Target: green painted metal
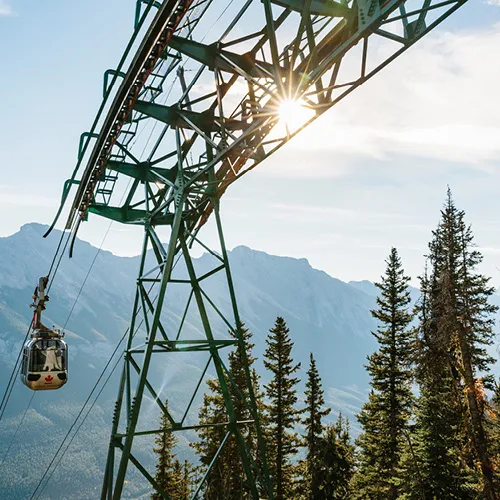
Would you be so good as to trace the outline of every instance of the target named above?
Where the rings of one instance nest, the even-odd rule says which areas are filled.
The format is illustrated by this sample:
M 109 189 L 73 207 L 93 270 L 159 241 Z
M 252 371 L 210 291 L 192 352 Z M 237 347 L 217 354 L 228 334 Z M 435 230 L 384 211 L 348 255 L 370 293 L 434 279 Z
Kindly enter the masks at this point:
M 112 80 L 117 77 L 123 78 L 125 75 L 125 73 L 116 71 L 111 69 L 104 71 L 103 86 L 103 98 L 105 98 L 110 88 L 110 76 Z
M 239 73 L 245 73 L 253 78 L 266 78 L 270 76 L 272 69 L 272 65 L 262 60 L 256 59 L 255 55 L 250 52 L 241 55 L 218 47 L 217 44 L 207 45 L 185 38 L 173 36 L 169 45 L 169 50 L 175 50 L 185 56 L 193 59 L 205 65 L 211 70 L 217 69 L 235 74 Z
M 158 104 L 141 101 L 137 101 L 134 106 L 134 110 L 148 116 L 156 119 L 172 127 L 195 130 L 199 130 L 206 134 L 212 132 L 217 132 L 222 126 L 229 130 L 242 130 L 246 128 L 247 124 L 241 120 L 227 119 L 214 116 L 211 110 L 203 113 L 199 113 L 186 109 L 182 110 L 175 106 L 165 106 Z
M 202 283 L 209 275 L 228 272 L 227 254 L 224 249 L 217 262 L 223 261 L 223 265 L 216 264 L 212 271 L 199 274 L 195 269 L 188 246 L 182 211 L 178 211 L 174 219 L 169 243 L 162 246 L 154 228 L 145 224 L 145 244 L 139 277 L 133 316 L 134 321 L 130 328 L 129 341 L 125 356 L 125 366 L 117 406 L 117 415 L 114 422 L 102 498 L 120 499 L 128 464 L 133 463 L 152 485 L 152 473 L 146 473 L 143 465 L 138 466 L 132 454 L 132 446 L 134 438 L 157 433 L 158 428 L 137 430 L 137 426 L 144 393 L 148 392 L 162 411 L 166 412 L 159 391 L 155 389 L 155 382 L 148 377 L 148 369 L 153 356 L 172 356 L 179 352 L 206 352 L 210 354 L 209 361 L 196 386 L 181 420 L 177 421 L 169 414 L 173 432 L 180 432 L 196 429 L 200 426 L 185 423 L 186 415 L 200 389 L 209 364 L 219 379 L 227 408 L 227 423 L 213 423 L 226 426 L 230 435 L 234 435 L 240 445 L 243 463 L 251 489 L 252 498 L 258 498 L 257 479 L 263 473 L 257 469 L 238 426 L 256 425 L 255 420 L 238 422 L 234 413 L 232 400 L 229 395 L 229 380 L 219 350 L 233 345 L 240 340 L 216 338 L 208 315 L 206 299 L 203 294 Z M 168 330 L 160 314 L 170 286 L 181 281 L 192 290 L 200 317 L 205 339 L 172 339 L 168 337 Z M 189 279 L 177 280 L 173 277 L 174 257 L 182 255 Z M 137 318 L 147 316 L 150 320 L 143 323 L 146 341 L 136 345 L 138 338 Z M 179 191 L 176 203 L 182 206 L 184 202 L 183 183 L 178 178 L 175 183 Z M 113 486 L 110 481 L 114 474 L 115 456 L 119 452 L 121 457 Z M 156 249 L 154 262 L 146 264 L 147 249 Z M 125 433 L 119 429 L 120 416 L 126 419 Z M 143 286 L 145 282 L 154 285 L 156 289 L 147 291 Z M 138 379 L 134 391 L 131 383 L 134 371 Z M 152 277 L 151 268 L 160 270 L 159 275 Z M 143 355 L 140 362 L 135 358 L 139 355 Z M 235 296 L 231 285 L 231 296 Z M 142 300 L 145 294 L 149 300 Z M 157 300 L 152 296 L 158 293 Z M 178 175 L 183 176 L 182 170 Z
M 167 357 L 185 355 L 208 356 L 200 365 L 201 376 L 193 382 L 193 390 L 179 416 L 168 413 L 173 432 L 188 432 L 200 427 L 188 417 L 194 409 L 206 375 L 219 378 L 227 410 L 227 422 L 214 424 L 228 429 L 212 465 L 230 436 L 237 440 L 251 496 L 256 499 L 258 481 L 271 500 L 272 490 L 262 439 L 259 445 L 259 467 L 243 441 L 240 429 L 251 424 L 261 434 L 253 391 L 244 402 L 252 416 L 251 422 L 237 422 L 228 388 L 234 383 L 224 366 L 224 350 L 236 343 L 242 347 L 241 324 L 220 220 L 219 201 L 228 187 L 299 133 L 302 129 L 390 63 L 464 4 L 466 0 L 238 0 L 229 8 L 225 0 L 137 0 L 136 29 L 117 70 L 105 73 L 105 98 L 91 131 L 82 137 L 77 167 L 64 192 L 63 203 L 73 182 L 79 184 L 65 226 L 77 231 L 81 221 L 90 213 L 124 223 L 144 226 L 144 240 L 133 312 L 114 418 L 101 499 L 118 499 L 123 494 L 128 467 L 131 463 L 155 489 L 153 475 L 133 452 L 134 439 L 157 433 L 156 424 L 147 428 L 141 418 L 145 395 L 154 401 L 159 412 L 167 412 L 162 401 L 166 396 L 152 374 L 157 366 L 169 366 Z M 281 102 L 298 99 L 311 115 L 299 124 L 283 124 L 278 113 Z M 224 276 L 231 311 L 228 315 L 204 286 L 215 275 Z M 186 287 L 184 308 L 174 326 L 167 313 L 170 295 L 177 287 Z M 191 255 L 195 246 L 206 251 L 215 261 L 210 271 L 198 272 Z M 215 248 L 203 241 L 201 229 L 212 215 L 215 220 Z M 188 327 L 195 311 L 200 339 L 194 338 Z M 178 276 L 175 271 L 178 260 L 184 271 Z M 227 329 L 234 333 L 236 341 L 227 338 Z M 247 364 L 245 371 L 249 388 L 251 379 Z M 202 492 L 203 479 L 195 491 Z
M 345 3 L 337 2 L 330 0 L 313 0 L 310 2 L 309 13 L 313 15 L 333 17 L 346 17 L 350 15 L 351 11 L 350 7 Z M 272 0 L 272 3 L 285 7 L 300 13 L 304 10 L 304 5 L 307 3 L 302 0 Z
M 94 205 L 89 208 L 89 212 L 96 214 L 121 223 L 128 224 L 143 225 L 149 221 L 150 221 L 154 224 L 171 224 L 173 221 L 173 214 L 167 214 L 165 215 L 157 214 L 153 219 L 147 210 L 133 209 L 126 206 L 122 207 L 113 207 L 101 205 Z

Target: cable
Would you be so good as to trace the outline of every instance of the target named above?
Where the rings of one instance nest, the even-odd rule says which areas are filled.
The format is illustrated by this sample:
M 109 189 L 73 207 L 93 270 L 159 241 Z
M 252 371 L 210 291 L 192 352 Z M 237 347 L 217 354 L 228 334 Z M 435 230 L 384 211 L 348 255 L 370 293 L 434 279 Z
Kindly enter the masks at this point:
M 64 331 L 70 319 L 82 292 L 85 285 L 89 277 L 95 263 L 100 253 L 111 228 L 113 221 L 111 221 L 107 229 L 99 247 L 93 259 L 84 279 L 76 297 L 74 301 L 65 323 L 63 327 L 63 331 Z
M 78 420 L 84 411 L 85 408 L 91 398 L 104 374 L 110 364 L 118 349 L 121 344 L 129 331 L 128 327 L 109 359 L 102 371 L 95 384 L 74 421 L 67 432 L 62 442 L 54 455 L 42 477 L 36 487 L 30 498 L 30 500 L 34 499 L 37 492 L 48 473 L 57 456 L 63 447 L 66 441 L 72 430 L 75 426 Z M 43 487 L 38 495 L 39 496 L 43 490 Z M 105 385 L 104 383 L 103 389 Z
M 30 407 L 36 393 L 34 390 L 26 408 L 20 421 L 5 453 L 4 453 L 0 467 L 5 463 L 5 460 L 12 446 L 20 428 L 21 428 L 28 410 Z
M 211 32 L 213 29 L 219 22 L 223 16 L 234 2 L 234 0 L 231 0 L 224 9 L 206 33 L 202 38 L 200 41 L 201 44 L 205 39 Z
M 71 239 L 71 235 L 76 223 L 74 219 L 72 226 L 72 230 L 67 233 L 63 231 L 60 238 L 49 269 L 47 276 L 51 276 L 47 289 L 47 294 L 50 290 L 53 282 L 58 271 L 66 249 Z M 20 366 L 18 366 L 23 352 L 24 345 L 28 337 L 31 328 L 31 324 L 22 345 L 1 402 L 0 405 L 0 421 L 1 421 L 12 392 L 15 380 L 15 376 L 19 372 Z M 84 287 L 90 275 L 92 269 L 110 230 L 112 221 L 107 230 L 99 248 L 93 259 L 89 269 L 82 284 L 64 325 L 63 330 L 65 329 L 80 297 Z M 116 348 L 88 398 L 82 408 L 82 412 L 95 390 L 116 352 L 127 333 L 127 330 Z M 156 127 L 155 123 L 141 155 L 143 156 Z M 23 415 L 21 422 L 24 421 L 25 416 L 34 397 L 34 392 Z M 152 2 L 146 10 L 142 17 L 140 25 L 144 21 L 150 8 L 152 7 Z M 175 78 L 164 100 L 167 100 L 173 87 L 174 83 L 176 79 Z M 7 451 L 6 456 L 17 434 L 19 427 L 18 427 L 11 442 Z M 72 430 L 82 413 L 80 412 L 75 421 L 68 432 Z M 61 246 L 66 235 L 67 237 L 61 252 Z M 223 12 L 223 14 L 232 3 L 232 0 Z M 40 482 L 34 493 L 35 494 L 41 483 Z M 46 474 L 45 473 L 41 480 L 42 482 Z M 60 452 L 59 448 L 55 456 Z M 48 468 L 54 463 L 52 461 Z M 65 442 L 66 438 L 64 439 L 62 445 Z M 88 140 L 85 146 L 88 146 Z M 90 413 L 93 405 L 89 411 Z
M 5 409 L 10 398 L 10 396 L 15 381 L 15 377 L 19 371 L 20 367 L 20 361 L 23 351 L 24 345 L 30 333 L 31 329 L 31 322 L 23 341 L 17 358 L 13 369 L 0 404 L 0 422 L 1 422 Z
M 61 263 L 63 257 L 69 242 L 71 240 L 71 236 L 77 222 L 75 220 L 71 229 L 67 234 L 67 236 L 66 241 L 62 250 L 60 253 L 58 261 L 51 280 L 49 282 L 48 287 L 46 293 L 48 294 L 52 286 L 52 284 L 54 280 Z M 61 240 L 66 233 L 64 231 L 61 237 Z M 57 251 L 58 249 L 59 251 L 60 245 L 59 244 Z M 51 269 L 51 271 L 53 266 L 52 264 Z M 57 257 L 54 257 L 54 261 L 55 259 Z
M 120 341 L 113 352 L 105 366 L 86 400 L 81 409 L 57 450 L 30 498 L 30 500 L 34 499 L 37 492 L 53 464 L 57 458 L 57 456 L 63 447 L 71 432 L 80 417 L 84 411 L 86 406 L 91 398 L 104 374 L 111 362 L 121 344 L 130 330 L 130 328 L 127 328 Z M 70 445 L 92 409 L 99 396 L 109 380 L 120 360 L 119 358 L 106 380 L 89 410 L 75 432 L 68 445 L 60 457 L 46 481 L 45 484 L 38 493 L 37 498 L 39 498 Z M 144 322 L 144 318 L 138 325 L 135 331 L 137 332 L 141 327 Z M 137 310 L 135 316 L 136 317 L 142 309 L 141 305 Z M 156 295 L 152 301 L 153 304 L 157 301 L 158 295 Z M 160 270 L 156 276 L 156 280 L 160 276 L 161 272 Z M 149 288 L 148 293 L 152 290 L 154 283 Z
M 0 422 L 1 422 L 12 393 L 16 378 L 19 373 L 21 366 L 20 360 L 23 352 L 24 346 L 27 340 L 33 324 L 30 324 L 20 349 L 3 396 L 0 405 Z M 92 268 L 93 265 L 101 249 L 99 248 L 89 270 L 71 310 L 66 322 L 65 327 L 69 320 L 79 297 Z M 49 273 L 52 272 L 56 258 L 61 246 L 65 233 L 63 232 L 50 267 Z M 55 269 L 54 276 L 55 277 L 61 261 L 69 241 L 69 237 L 68 237 L 61 253 Z M 102 247 L 111 226 L 111 223 L 101 244 Z M 9 446 L 9 450 L 17 434 L 17 430 Z M 29 407 L 29 404 L 22 418 L 23 421 Z M 47 289 L 47 294 L 50 289 L 51 282 Z M 2 465 L 5 460 L 6 453 L 2 462 Z M 30 404 L 34 396 L 33 392 Z
M 63 230 L 60 239 L 58 245 L 49 269 L 49 271 L 47 275 L 50 276 L 51 273 L 57 256 L 63 239 L 65 233 Z
M 58 456 L 72 431 L 82 414 L 104 375 L 112 360 L 130 329 L 131 328 L 127 328 L 120 341 L 114 350 L 82 407 L 57 450 L 32 494 L 30 500 L 40 497 L 42 493 L 65 454 L 69 448 L 79 430 L 92 410 L 104 388 L 110 379 L 120 360 L 118 359 L 89 409 L 84 417 L 76 429 L 68 444 L 60 456 Z M 78 299 L 94 263 L 101 249 L 99 249 L 93 261 L 78 295 L 75 301 L 75 305 Z M 137 326 L 135 331 L 138 332 L 144 322 L 144 318 Z M 174 263 L 173 268 L 175 268 L 180 260 L 181 256 L 180 254 Z M 141 305 L 137 310 L 135 316 L 136 317 L 142 309 Z M 158 298 L 158 293 L 152 300 L 153 305 Z M 149 288 L 148 293 L 154 288 L 154 281 Z M 160 277 L 161 269 L 156 276 L 156 280 Z M 57 462 L 49 474 L 50 469 L 56 460 Z M 68 322 L 74 307 L 73 307 L 66 322 Z M 42 487 L 41 486 L 47 476 L 47 479 Z M 107 233 L 106 233 L 103 240 L 104 243 Z
M 20 349 L 14 366 L 0 404 L 0 422 L 1 422 L 11 395 L 15 381 L 15 378 L 19 372 L 20 368 L 20 361 L 24 347 L 30 333 L 32 326 L 30 322 L 30 324 Z M 66 233 L 62 232 L 54 257 L 52 260 L 48 275 L 52 272 L 56 260 L 64 237 Z M 68 237 L 54 271 L 54 278 L 59 266 L 63 255 L 69 241 L 69 237 Z M 49 292 L 52 282 L 49 282 L 49 285 L 47 289 L 47 293 Z
M 70 233 L 62 232 L 48 271 L 47 276 L 52 278 L 49 282 L 46 293 L 48 294 L 61 263 L 63 257 L 68 244 L 71 238 L 71 234 L 76 224 L 76 220 L 74 220 Z M 31 323 L 22 344 L 0 404 L 0 421 L 2 420 L 5 410 L 10 399 L 15 382 L 15 378 L 20 370 L 20 362 L 24 347 L 32 327 Z M 112 221 L 107 230 L 99 248 L 93 260 L 67 318 L 63 329 L 66 327 L 72 314 L 92 269 L 110 230 Z M 34 397 L 34 392 L 12 439 L 2 461 L 2 465 L 12 445 Z M 141 27 L 153 4 L 152 2 L 147 7 L 141 18 L 140 25 Z M 113 353 L 113 357 L 127 332 L 125 334 Z M 66 241 L 62 250 L 61 246 L 66 235 Z M 97 382 L 97 385 L 104 374 L 104 370 Z M 95 389 L 95 386 L 89 397 L 91 397 Z M 87 399 L 83 408 L 87 405 Z M 109 361 L 105 368 L 109 365 Z
M 102 385 L 96 397 L 87 412 L 78 426 L 65 449 L 60 456 L 56 463 L 39 492 L 37 498 L 39 498 L 42 494 L 57 468 L 64 457 L 64 456 L 70 447 L 74 439 L 85 422 L 87 418 L 93 409 L 96 403 L 110 379 L 121 360 L 119 357 L 116 362 L 108 376 Z M 59 448 L 54 456 L 54 460 L 55 459 L 59 450 Z M 76 423 L 80 415 L 75 419 L 75 423 Z M 65 439 L 68 437 L 70 431 L 69 430 Z M 50 465 L 49 466 L 46 472 L 48 472 Z M 126 332 L 122 340 L 125 338 Z M 62 446 L 63 445 L 65 440 L 63 440 Z M 33 496 L 36 492 L 36 489 L 33 494 Z M 30 500 L 34 497 L 32 496 Z

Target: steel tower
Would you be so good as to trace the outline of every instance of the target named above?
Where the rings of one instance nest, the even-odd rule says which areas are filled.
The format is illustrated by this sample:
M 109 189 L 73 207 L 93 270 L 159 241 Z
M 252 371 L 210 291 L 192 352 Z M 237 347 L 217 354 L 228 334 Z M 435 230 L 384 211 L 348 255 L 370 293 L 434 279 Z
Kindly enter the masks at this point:
M 152 398 L 171 423 L 172 432 L 191 432 L 197 427 L 186 419 L 207 372 L 215 374 L 221 385 L 227 412 L 225 432 L 219 451 L 231 437 L 238 443 L 251 498 L 258 499 L 258 483 L 271 499 L 272 489 L 261 438 L 257 461 L 246 445 L 240 429 L 251 424 L 260 437 L 259 421 L 247 363 L 246 370 L 249 397 L 244 400 L 253 418 L 246 422 L 237 422 L 229 389 L 232 383 L 220 350 L 236 343 L 242 346 L 241 326 L 221 224 L 219 201 L 229 185 L 267 158 L 303 128 L 392 61 L 462 5 L 466 0 L 201 0 L 137 0 L 134 33 L 117 68 L 105 72 L 103 102 L 90 132 L 82 134 L 78 162 L 72 177 L 66 182 L 58 220 L 73 185 L 77 187 L 65 227 L 76 235 L 81 222 L 91 214 L 144 228 L 142 258 L 115 412 L 101 499 L 118 499 L 122 497 L 128 466 L 135 466 L 157 492 L 168 499 L 133 449 L 138 437 L 156 434 L 158 429 L 145 426 L 140 414 L 146 397 Z M 165 408 L 157 382 L 151 375 L 155 367 L 168 366 L 179 354 L 207 356 L 183 412 L 176 416 Z M 216 274 L 223 274 L 227 287 L 226 295 L 232 314 L 227 318 L 204 285 Z M 185 311 L 175 322 L 169 314 L 168 299 L 177 287 L 184 287 Z M 198 244 L 214 258 L 211 269 L 202 273 L 193 265 L 192 250 Z M 280 119 L 283 107 L 290 104 L 305 112 L 302 122 L 293 124 Z M 200 328 L 195 338 L 185 324 L 190 310 L 198 316 Z M 211 246 L 201 239 L 200 230 L 211 216 L 212 242 Z M 178 259 L 183 273 L 174 274 Z M 193 498 L 202 490 L 203 477 Z M 236 340 L 227 336 L 227 328 Z

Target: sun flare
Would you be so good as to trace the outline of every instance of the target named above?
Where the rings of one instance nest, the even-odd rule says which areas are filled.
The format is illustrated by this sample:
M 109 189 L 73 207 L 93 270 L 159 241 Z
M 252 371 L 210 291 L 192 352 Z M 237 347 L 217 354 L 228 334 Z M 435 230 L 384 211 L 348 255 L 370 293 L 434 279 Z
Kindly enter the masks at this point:
M 299 100 L 286 99 L 282 101 L 279 106 L 279 116 L 280 122 L 286 125 L 291 131 L 295 131 L 307 122 L 315 114 L 303 101 Z

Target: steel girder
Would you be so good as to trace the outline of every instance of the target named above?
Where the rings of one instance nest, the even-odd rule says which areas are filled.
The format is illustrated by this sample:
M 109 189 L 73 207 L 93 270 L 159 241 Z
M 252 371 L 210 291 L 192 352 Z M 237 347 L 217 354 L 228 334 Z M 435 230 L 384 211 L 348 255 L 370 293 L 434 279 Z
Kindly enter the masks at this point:
M 82 135 L 78 164 L 65 188 L 58 218 L 73 184 L 78 188 L 70 208 L 65 227 L 76 234 L 80 223 L 90 212 L 125 223 L 144 226 L 145 235 L 134 309 L 113 428 L 102 498 L 120 498 L 128 465 L 132 462 L 155 488 L 159 487 L 133 451 L 134 438 L 155 433 L 155 429 L 137 430 L 144 394 L 149 393 L 162 412 L 166 410 L 148 375 L 152 365 L 165 356 L 188 351 L 207 351 L 210 363 L 225 392 L 228 435 L 236 435 L 252 497 L 256 499 L 258 478 L 271 499 L 272 492 L 262 447 L 260 461 L 264 468 L 257 468 L 238 430 L 227 389 L 230 382 L 219 350 L 231 343 L 220 331 L 215 331 L 207 311 L 207 304 L 222 315 L 210 296 L 204 291 L 189 254 L 191 245 L 200 242 L 198 231 L 214 213 L 220 247 L 218 252 L 203 246 L 221 262 L 210 274 L 225 273 L 234 318 L 223 322 L 236 334 L 236 342 L 242 343 L 238 312 L 219 217 L 219 200 L 229 185 L 267 158 L 304 127 L 365 82 L 464 4 L 466 0 L 244 0 L 229 2 L 222 0 L 137 0 L 135 31 L 117 68 L 105 73 L 104 100 L 90 132 Z M 183 318 L 178 332 L 173 334 L 162 319 L 162 309 L 176 279 L 172 277 L 174 259 L 181 255 L 189 274 L 184 282 L 191 290 L 186 312 L 193 297 L 202 323 L 203 339 L 182 339 Z M 280 122 L 279 107 L 286 100 L 298 101 L 309 111 L 309 118 L 294 126 Z M 147 337 L 139 348 L 136 318 L 142 314 Z M 152 248 L 159 276 L 153 279 L 147 265 L 147 253 Z M 169 415 L 173 432 L 196 427 Z M 258 432 L 258 419 L 248 373 L 249 405 Z M 163 246 L 157 231 L 167 227 L 169 242 Z M 159 289 L 156 301 L 145 287 L 146 282 Z M 115 472 L 115 453 L 122 453 Z
M 383 68 L 462 5 L 467 0 L 272 0 L 250 0 L 230 3 L 220 0 L 171 0 L 160 3 L 138 0 L 138 20 L 141 4 L 147 4 L 148 11 L 157 11 L 133 59 L 131 53 L 134 43 L 130 44 L 119 69 L 106 72 L 105 100 L 93 130 L 85 135 L 80 158 L 72 180 L 77 177 L 80 166 L 85 165 L 65 227 L 76 231 L 85 214 L 94 208 L 116 204 L 123 191 L 117 188 L 116 162 L 127 161 L 142 171 L 146 162 L 159 183 L 164 180 L 156 168 L 172 169 L 180 161 L 188 176 L 186 182 L 193 188 L 188 197 L 191 229 L 203 225 L 211 214 L 209 199 L 215 190 L 219 197 L 231 183 L 264 160 L 308 124 Z M 311 113 L 306 122 L 293 128 L 282 126 L 279 117 L 280 102 L 290 99 L 299 100 Z M 173 210 L 172 183 L 169 179 L 166 188 L 155 200 L 156 210 L 151 215 L 152 225 L 160 213 Z M 128 193 L 126 206 L 144 206 L 145 199 L 137 183 L 133 183 Z M 207 185 L 205 173 L 213 167 L 217 170 L 215 184 Z M 138 137 L 142 131 L 150 134 L 147 146 Z M 122 71 L 128 55 L 131 60 L 129 70 Z M 211 160 L 207 159 L 206 142 L 212 150 Z M 175 132 L 180 129 L 182 134 L 178 145 Z M 161 124 L 153 132 L 151 122 Z M 145 145 L 144 158 L 137 158 Z
M 243 469 L 246 475 L 249 494 L 254 499 L 259 498 L 258 483 L 269 499 L 273 497 L 269 478 L 249 369 L 241 333 L 241 327 L 217 203 L 214 199 L 216 227 L 219 243 L 218 252 L 212 250 L 188 232 L 182 210 L 177 210 L 172 222 L 169 242 L 163 245 L 155 228 L 146 223 L 142 255 L 131 324 L 124 356 L 124 366 L 113 420 L 110 444 L 101 498 L 117 500 L 122 497 L 127 469 L 131 462 L 145 478 L 155 491 L 164 498 L 170 498 L 155 481 L 154 475 L 133 450 L 134 441 L 141 437 L 159 434 L 158 419 L 141 421 L 140 416 L 145 403 L 152 400 L 159 411 L 167 416 L 173 433 L 191 432 L 201 427 L 192 421 L 201 387 L 208 374 L 216 377 L 220 385 L 226 409 L 225 418 L 202 426 L 224 428 L 224 436 L 214 457 L 214 463 L 229 439 L 235 439 L 239 447 Z M 152 374 L 152 364 L 156 362 L 168 367 L 174 354 L 194 354 L 206 355 L 190 359 L 189 363 L 199 362 L 199 369 L 193 374 L 184 373 L 183 377 L 192 383 L 192 392 L 180 405 L 172 395 L 173 390 L 163 390 L 158 374 Z M 238 345 L 243 354 L 248 396 L 244 396 L 240 387 L 236 387 L 219 350 Z M 206 291 L 205 284 L 216 274 L 223 274 L 226 281 L 231 313 L 228 317 Z M 207 249 L 213 258 L 210 268 L 201 273 L 195 268 L 189 246 L 194 241 Z M 184 288 L 184 306 L 176 322 L 171 319 L 175 313 L 165 306 L 176 285 Z M 243 437 L 248 426 L 254 427 L 259 439 L 259 464 Z M 239 396 L 251 415 L 251 420 L 239 420 L 234 410 L 234 393 Z M 195 317 L 199 319 L 198 337 L 186 338 L 186 322 L 193 323 Z M 194 489 L 192 498 L 198 498 L 210 468 Z M 175 202 L 180 208 L 185 202 L 185 196 L 179 183 L 179 191 Z M 169 410 L 164 406 L 165 394 L 170 395 Z M 175 267 L 181 265 L 182 271 L 175 276 Z M 233 334 L 230 338 L 224 333 L 227 329 Z M 170 409 L 177 406 L 178 410 L 175 415 Z

